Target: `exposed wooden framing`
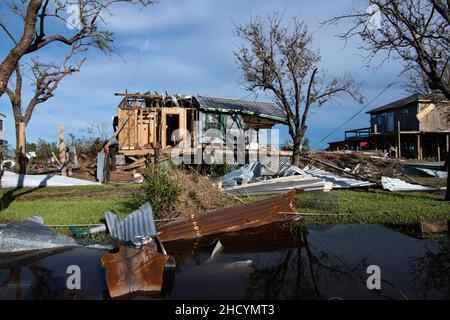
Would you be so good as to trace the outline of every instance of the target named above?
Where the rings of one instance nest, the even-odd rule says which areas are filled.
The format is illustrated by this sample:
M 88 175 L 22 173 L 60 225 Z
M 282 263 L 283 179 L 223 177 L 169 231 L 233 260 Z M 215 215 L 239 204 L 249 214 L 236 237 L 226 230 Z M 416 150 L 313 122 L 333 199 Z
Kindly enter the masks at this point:
M 138 134 L 138 144 L 140 148 L 142 148 L 144 144 L 143 141 L 143 137 L 144 135 L 143 130 L 144 132 L 143 121 L 143 110 L 141 109 L 137 111 L 139 112 L 139 117 Z
M 200 112 L 197 107 L 192 104 L 192 99 L 181 98 L 176 101 L 170 96 L 146 93 L 142 94 L 118 93 L 115 95 L 124 97 L 118 107 L 118 115 L 120 127 L 115 134 L 119 143 L 119 154 L 134 156 L 143 156 L 157 154 L 168 154 L 176 148 L 180 149 L 193 148 L 194 154 L 198 147 L 199 126 L 197 128 L 197 122 L 200 117 Z M 266 129 L 271 128 L 278 122 L 255 115 L 246 115 L 239 113 L 234 113 L 230 112 L 231 115 L 239 115 L 242 124 L 238 127 L 245 130 L 249 130 L 253 129 L 257 130 L 257 136 L 254 142 L 260 143 L 260 133 L 259 129 Z M 182 132 L 175 143 L 171 143 L 168 130 L 174 130 L 178 128 Z M 179 123 L 175 123 L 171 126 L 168 122 L 168 115 L 178 115 Z M 191 140 L 187 142 L 188 135 L 183 134 L 189 128 Z M 250 136 L 249 143 L 254 138 Z M 123 121 L 128 117 L 129 121 Z M 171 121 L 177 121 L 176 117 Z M 157 153 L 155 149 L 159 149 Z
M 400 121 L 398 121 L 397 126 L 398 124 L 397 131 L 397 141 L 398 143 L 397 158 L 401 158 L 401 132 Z

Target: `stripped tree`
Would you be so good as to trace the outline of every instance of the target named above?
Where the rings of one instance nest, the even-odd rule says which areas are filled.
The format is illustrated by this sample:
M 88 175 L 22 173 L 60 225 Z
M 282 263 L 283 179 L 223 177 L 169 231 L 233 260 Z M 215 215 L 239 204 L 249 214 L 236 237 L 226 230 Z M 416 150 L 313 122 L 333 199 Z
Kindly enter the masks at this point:
M 268 90 L 283 107 L 287 116 L 289 133 L 293 143 L 293 164 L 298 165 L 300 160 L 302 140 L 308 127 L 307 122 L 311 109 L 333 101 L 337 98 L 348 95 L 357 101 L 362 102 L 363 98 L 359 91 L 358 85 L 348 72 L 341 77 L 330 77 L 318 65 L 321 59 L 320 53 L 312 48 L 312 38 L 305 23 L 294 18 L 288 26 L 283 25 L 283 16 L 276 12 L 264 20 L 259 17 L 251 18 L 249 23 L 235 26 L 235 35 L 241 41 L 235 55 L 238 64 L 243 73 L 243 79 L 242 84 L 250 91 L 256 93 Z
M 107 51 L 111 49 L 109 45 L 113 39 L 113 35 L 110 31 L 101 28 L 105 26 L 102 15 L 110 9 L 111 5 L 119 3 L 126 3 L 146 5 L 151 4 L 154 0 L 57 0 L 53 1 L 47 0 L 5 0 L 0 3 L 0 11 L 14 13 L 21 25 L 19 36 L 14 36 L 14 32 L 10 29 L 5 21 L 0 21 L 0 27 L 8 37 L 16 39 L 10 51 L 0 64 L 0 98 L 5 92 L 10 78 L 22 57 L 53 43 L 57 43 L 70 46 L 77 42 L 88 41 Z M 54 29 L 61 31 L 52 35 Z M 56 22 L 60 23 L 55 29 Z
M 9 87 L 7 87 L 6 92 L 10 100 L 13 112 L 15 122 L 16 142 L 16 163 L 15 170 L 19 173 L 26 173 L 27 164 L 26 147 L 26 139 L 25 130 L 37 105 L 41 104 L 54 96 L 56 90 L 62 79 L 66 76 L 79 71 L 81 66 L 85 60 L 73 61 L 73 56 L 81 49 L 75 45 L 61 64 L 51 63 L 45 63 L 33 58 L 27 65 L 28 70 L 31 75 L 33 90 L 33 94 L 31 99 L 26 105 L 25 111 L 22 107 L 22 93 L 23 79 L 20 65 L 17 65 L 15 72 L 15 82 Z
M 20 41 L 10 30 L 4 21 L 0 21 L 0 27 L 11 41 L 12 49 L 0 65 L 0 96 L 6 91 L 12 105 L 15 122 L 16 136 L 16 172 L 25 173 L 27 164 L 25 129 L 37 105 L 43 103 L 53 96 L 56 89 L 64 77 L 79 70 L 85 58 L 75 58 L 90 48 L 96 48 L 109 54 L 114 51 L 112 45 L 113 35 L 110 31 L 101 28 L 106 25 L 104 19 L 111 5 L 119 3 L 126 3 L 147 5 L 153 2 L 152 0 L 76 0 L 54 1 L 21 0 L 19 1 L 9 0 L 4 2 L 0 6 L 8 9 L 24 25 Z M 61 44 L 68 49 L 68 53 L 61 64 L 42 62 L 39 58 L 32 57 L 25 62 L 31 74 L 33 89 L 33 95 L 23 113 L 22 106 L 22 92 L 23 80 L 20 63 L 29 54 L 37 51 L 52 43 Z M 48 35 L 50 30 L 61 30 L 60 34 Z M 11 76 L 15 71 L 15 81 L 10 81 Z
M 403 65 L 404 69 L 403 73 L 407 76 L 406 86 L 408 91 L 421 94 L 436 103 L 437 107 L 448 108 L 448 103 L 442 103 L 442 98 L 450 102 L 450 43 L 449 39 L 450 27 L 450 0 L 369 0 L 369 7 L 362 10 L 355 9 L 344 15 L 335 17 L 325 22 L 325 24 L 335 24 L 342 21 L 351 22 L 351 27 L 339 37 L 346 41 L 354 37 L 358 37 L 363 40 L 360 48 L 368 53 L 367 57 L 369 64 L 374 57 L 381 57 L 383 62 L 390 59 L 400 61 Z M 450 152 L 447 152 L 447 165 L 448 173 L 446 200 L 450 201 Z

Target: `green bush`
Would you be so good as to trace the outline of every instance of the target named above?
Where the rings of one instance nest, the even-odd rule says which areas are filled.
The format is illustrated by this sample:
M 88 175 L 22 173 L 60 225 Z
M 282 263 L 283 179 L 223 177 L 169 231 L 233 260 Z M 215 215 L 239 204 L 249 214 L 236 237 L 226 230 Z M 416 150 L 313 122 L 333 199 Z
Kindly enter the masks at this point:
M 225 175 L 232 171 L 230 166 L 226 163 L 225 159 L 224 159 L 222 164 L 213 164 L 212 167 L 211 173 L 213 177 L 220 177 Z
M 166 170 L 160 165 L 154 165 L 146 168 L 143 174 L 144 181 L 141 186 L 140 191 L 135 193 L 134 198 L 138 205 L 142 205 L 143 203 L 150 202 L 154 213 L 155 219 L 168 218 L 173 210 L 174 205 L 181 193 L 183 189 L 177 182 L 170 178 L 170 172 L 177 169 L 170 168 Z
M 59 148 L 57 143 L 55 142 L 50 143 L 45 140 L 41 139 L 38 139 L 37 143 L 35 146 L 36 157 L 35 162 L 40 163 L 45 163 L 51 159 L 52 157 L 52 152 L 57 156 L 59 157 Z

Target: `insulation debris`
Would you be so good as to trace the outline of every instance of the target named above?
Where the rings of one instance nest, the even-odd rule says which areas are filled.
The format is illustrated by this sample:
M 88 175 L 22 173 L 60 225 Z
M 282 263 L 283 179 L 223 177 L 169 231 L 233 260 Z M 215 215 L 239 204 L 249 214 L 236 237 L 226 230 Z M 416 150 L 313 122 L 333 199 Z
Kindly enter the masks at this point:
M 253 202 L 216 210 L 215 211 L 199 214 L 193 214 L 190 216 L 164 225 L 159 228 L 158 235 L 162 242 L 178 240 L 199 238 L 208 235 L 240 230 L 264 225 L 279 221 L 286 221 L 291 219 L 295 216 L 289 213 L 296 213 L 295 202 L 296 195 L 303 192 L 295 189 L 283 194 L 254 202 Z
M 5 170 L 1 178 L 1 188 L 21 188 L 28 187 L 32 188 L 45 187 L 56 187 L 73 186 L 94 185 L 98 185 L 99 183 L 86 180 L 79 179 L 68 177 L 56 175 L 36 175 L 16 174 Z
M 400 191 L 423 191 L 438 190 L 441 188 L 436 188 L 424 186 L 416 184 L 411 184 L 406 182 L 399 179 L 392 178 L 386 177 L 382 177 L 381 180 L 383 188 L 383 189 L 395 192 Z M 440 189 L 444 189 L 446 188 L 442 188 Z

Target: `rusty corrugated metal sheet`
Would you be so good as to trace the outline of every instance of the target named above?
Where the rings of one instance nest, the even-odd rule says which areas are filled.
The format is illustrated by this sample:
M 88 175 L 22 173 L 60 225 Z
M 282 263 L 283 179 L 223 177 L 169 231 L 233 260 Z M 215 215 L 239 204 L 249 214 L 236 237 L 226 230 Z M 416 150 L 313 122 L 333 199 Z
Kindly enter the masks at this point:
M 156 244 L 153 246 L 145 246 L 141 249 L 119 246 L 119 253 L 108 253 L 102 257 L 102 263 L 106 270 L 106 279 L 110 296 L 114 298 L 134 292 L 143 291 L 161 291 L 164 268 L 169 256 L 156 251 Z
M 197 238 L 207 235 L 240 230 L 264 225 L 279 221 L 286 221 L 294 217 L 287 212 L 297 212 L 295 205 L 295 201 L 296 195 L 304 191 L 294 189 L 286 193 L 258 201 L 216 210 L 211 212 L 195 215 L 161 226 L 158 233 L 161 241 L 170 241 Z

